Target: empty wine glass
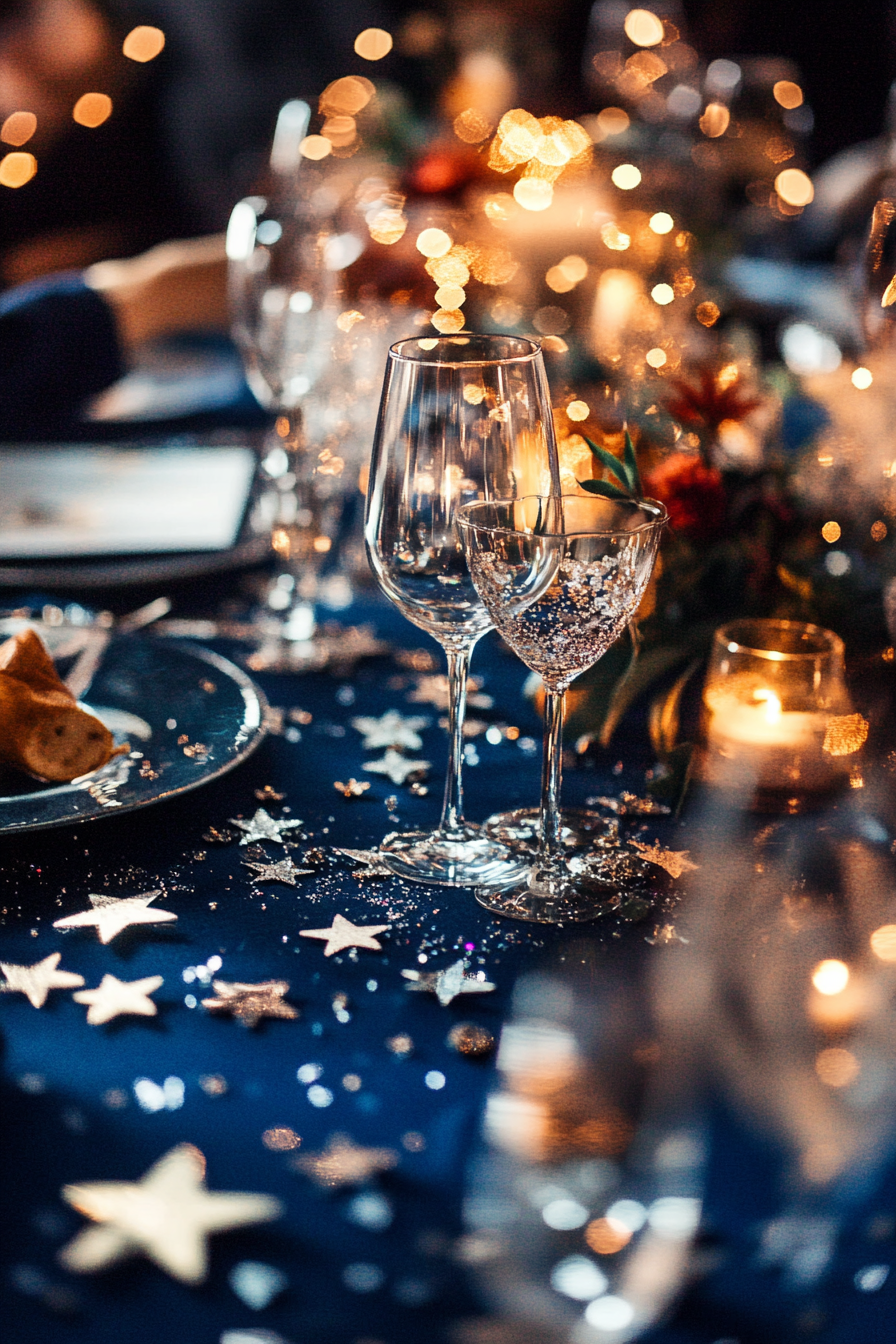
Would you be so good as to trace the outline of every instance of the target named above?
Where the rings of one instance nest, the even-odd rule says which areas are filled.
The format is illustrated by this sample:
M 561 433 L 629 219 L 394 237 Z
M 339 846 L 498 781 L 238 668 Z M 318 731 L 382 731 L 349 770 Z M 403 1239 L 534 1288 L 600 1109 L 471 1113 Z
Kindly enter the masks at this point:
M 559 803 L 564 693 L 574 678 L 597 662 L 627 625 L 637 609 L 652 572 L 666 512 L 661 504 L 648 500 L 617 501 L 598 497 L 538 497 L 467 504 L 459 513 L 458 524 L 473 582 L 499 632 L 529 668 L 540 674 L 546 691 L 540 846 L 534 861 L 523 874 L 498 890 L 478 889 L 476 899 L 490 910 L 522 919 L 556 923 L 593 919 L 606 911 L 617 885 L 599 863 L 582 857 L 570 859 L 561 846 Z
M 506 848 L 463 819 L 461 770 L 467 673 L 473 647 L 492 622 L 472 583 L 455 525 L 458 508 L 469 501 L 529 494 L 559 495 L 559 475 L 549 395 L 540 347 L 534 341 L 510 336 L 462 334 L 400 341 L 390 349 L 369 477 L 365 537 L 371 565 L 383 591 L 407 618 L 438 640 L 448 658 L 450 756 L 440 828 L 433 832 L 387 836 L 381 847 L 387 862 L 397 873 L 430 882 L 464 886 L 501 881 L 522 868 Z

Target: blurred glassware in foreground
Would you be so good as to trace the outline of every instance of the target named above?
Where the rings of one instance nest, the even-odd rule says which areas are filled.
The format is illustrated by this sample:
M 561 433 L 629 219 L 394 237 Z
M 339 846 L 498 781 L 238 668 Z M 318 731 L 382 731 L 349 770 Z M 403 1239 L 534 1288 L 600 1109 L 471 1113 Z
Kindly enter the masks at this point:
M 868 732 L 868 723 L 852 710 L 844 679 L 843 642 L 835 633 L 810 624 L 781 620 L 743 619 L 718 628 L 714 636 L 704 692 L 705 734 L 702 773 L 707 784 L 735 791 L 749 805 L 758 810 L 796 812 L 817 805 L 846 784 Z
M 467 676 L 473 647 L 493 623 L 470 579 L 456 525 L 460 506 L 475 500 L 528 494 L 534 489 L 559 494 L 559 475 L 548 388 L 539 345 L 528 339 L 496 335 L 461 335 L 400 341 L 390 349 L 370 470 L 365 535 L 371 566 L 383 592 L 409 620 L 426 631 L 445 649 L 448 661 L 450 758 L 441 823 L 437 832 L 387 836 L 381 848 L 387 862 L 399 875 L 458 886 L 503 881 L 521 868 L 504 847 L 464 820 L 461 777 Z

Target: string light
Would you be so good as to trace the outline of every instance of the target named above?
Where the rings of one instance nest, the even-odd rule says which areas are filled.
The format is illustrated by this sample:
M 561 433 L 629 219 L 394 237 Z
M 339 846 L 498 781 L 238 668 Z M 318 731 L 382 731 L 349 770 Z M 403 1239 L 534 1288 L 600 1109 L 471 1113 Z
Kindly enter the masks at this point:
M 75 122 L 87 128 L 96 128 L 105 122 L 111 114 L 113 105 L 110 97 L 102 93 L 90 92 L 81 96 L 77 101 L 73 109 L 72 115 Z
M 166 39 L 163 31 L 157 27 L 142 25 L 131 30 L 124 39 L 122 48 L 124 56 L 138 63 L 146 63 L 158 56 L 164 48 Z

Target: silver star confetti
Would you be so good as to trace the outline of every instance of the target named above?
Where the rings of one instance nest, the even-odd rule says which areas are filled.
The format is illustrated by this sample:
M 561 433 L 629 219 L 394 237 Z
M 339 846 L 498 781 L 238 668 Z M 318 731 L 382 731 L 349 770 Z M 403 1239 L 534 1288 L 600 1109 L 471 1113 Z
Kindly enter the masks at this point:
M 439 709 L 447 710 L 449 703 L 449 685 L 448 678 L 445 674 L 421 675 L 414 689 L 408 693 L 407 699 L 413 703 L 430 703 Z M 493 697 L 480 693 L 482 682 L 474 677 L 469 677 L 467 684 L 467 707 L 472 708 L 489 709 L 493 707 Z
M 38 1009 L 43 1006 L 51 989 L 80 987 L 85 984 L 84 976 L 56 969 L 61 958 L 61 953 L 55 952 L 39 962 L 29 966 L 0 963 L 0 968 L 5 978 L 5 983 L 0 986 L 0 990 L 8 992 L 19 992 L 25 995 L 33 1006 Z
M 56 920 L 53 927 L 59 929 L 96 926 L 101 943 L 107 944 L 127 927 L 140 924 L 153 924 L 177 920 L 176 914 L 167 910 L 149 909 L 150 903 L 163 894 L 159 889 L 136 896 L 119 898 L 101 894 L 87 893 L 92 909 Z
M 406 987 L 410 991 L 420 991 L 434 993 L 442 1006 L 447 1006 L 458 996 L 464 994 L 491 992 L 497 987 L 485 979 L 466 975 L 467 963 L 461 958 L 447 968 L 436 972 L 422 972 L 415 970 L 401 970 L 401 976 L 410 982 Z
M 180 1144 L 161 1157 L 139 1182 L 104 1181 L 64 1186 L 61 1192 L 63 1200 L 98 1225 L 84 1229 L 58 1253 L 64 1268 L 77 1273 L 92 1273 L 103 1270 L 134 1254 L 141 1252 L 174 1278 L 193 1286 L 204 1281 L 208 1270 L 208 1237 L 211 1233 L 273 1220 L 283 1215 L 283 1204 L 271 1195 L 251 1193 L 212 1193 L 205 1187 L 205 1160 L 203 1154 L 190 1144 Z
M 257 883 L 277 882 L 293 886 L 297 885 L 296 878 L 305 875 L 311 875 L 315 870 L 299 868 L 295 864 L 290 855 L 285 858 L 271 863 L 264 863 L 247 860 L 243 860 L 243 865 L 255 871 L 256 875 L 252 880 Z
M 132 982 L 122 982 L 112 975 L 106 973 L 97 989 L 80 991 L 72 995 L 74 1002 L 89 1005 L 86 1019 L 89 1024 L 96 1025 L 105 1023 L 122 1014 L 152 1016 L 157 1014 L 157 1006 L 149 996 L 163 984 L 163 976 L 156 975 Z
M 353 849 L 336 847 L 334 851 L 363 866 L 352 872 L 351 876 L 357 879 L 388 877 L 394 876 L 392 870 L 382 861 L 382 857 L 379 851 L 375 849 Z
M 409 776 L 430 770 L 431 763 L 424 760 L 408 760 L 397 751 L 390 747 L 381 759 L 365 763 L 363 767 L 365 771 L 385 775 L 394 783 L 398 785 L 405 783 Z
M 388 1148 L 367 1148 L 356 1145 L 347 1135 L 333 1134 L 328 1141 L 326 1149 L 318 1154 L 305 1154 L 292 1159 L 290 1165 L 308 1175 L 320 1186 L 332 1188 L 366 1182 L 375 1174 L 392 1168 L 398 1164 L 398 1153 Z
M 256 841 L 269 840 L 286 845 L 287 843 L 283 836 L 284 831 L 301 827 L 304 823 L 299 819 L 274 820 L 264 808 L 258 808 L 249 822 L 235 818 L 229 819 L 231 824 L 244 832 L 239 843 L 243 846 Z
M 255 1027 L 263 1017 L 294 1019 L 299 1017 L 298 1010 L 283 1000 L 291 985 L 286 981 L 273 981 L 255 983 L 231 982 L 216 979 L 211 983 L 217 998 L 202 1000 L 202 1006 L 213 1011 L 223 1011 L 237 1018 L 247 1027 Z
M 426 727 L 430 721 L 428 717 L 422 716 L 403 717 L 397 710 L 388 710 L 378 718 L 361 716 L 352 719 L 351 724 L 362 736 L 364 749 L 371 750 L 392 747 L 417 751 L 423 745 L 418 730 Z
M 323 953 L 328 957 L 351 947 L 358 947 L 381 952 L 382 946 L 376 936 L 388 930 L 392 925 L 372 926 L 358 926 L 339 914 L 335 914 L 331 927 L 325 929 L 307 930 L 300 930 L 300 936 L 327 941 Z

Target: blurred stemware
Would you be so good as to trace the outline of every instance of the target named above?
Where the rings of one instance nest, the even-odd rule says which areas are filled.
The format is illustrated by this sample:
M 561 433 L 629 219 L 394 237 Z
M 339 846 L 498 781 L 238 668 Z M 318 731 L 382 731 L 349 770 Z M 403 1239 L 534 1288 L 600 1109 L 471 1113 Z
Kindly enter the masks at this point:
M 505 335 L 461 335 L 400 341 L 390 351 L 370 471 L 365 532 L 369 559 L 382 590 L 407 618 L 433 636 L 444 648 L 448 659 L 450 759 L 441 821 L 437 832 L 388 836 L 382 847 L 387 862 L 398 873 L 426 881 L 461 885 L 501 881 L 520 868 L 504 847 L 464 820 L 461 776 L 467 672 L 473 647 L 492 622 L 470 579 L 455 525 L 458 509 L 469 501 L 528 494 L 534 489 L 559 494 L 559 477 L 549 395 L 540 348 L 530 340 Z
M 556 923 L 590 920 L 605 912 L 625 875 L 604 856 L 568 858 L 561 841 L 560 795 L 564 693 L 576 676 L 593 666 L 622 632 L 636 611 L 651 574 L 666 513 L 662 505 L 650 500 L 616 501 L 598 497 L 564 496 L 560 498 L 538 497 L 467 504 L 457 521 L 474 584 L 500 633 L 528 667 L 541 675 L 546 691 L 540 844 L 531 866 L 499 890 L 479 889 L 476 899 L 490 910 L 516 918 Z

